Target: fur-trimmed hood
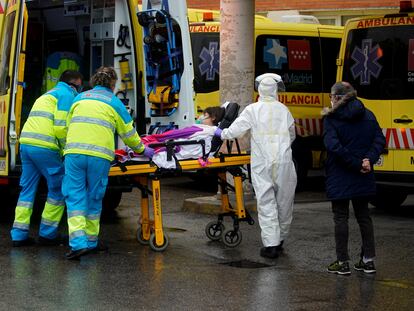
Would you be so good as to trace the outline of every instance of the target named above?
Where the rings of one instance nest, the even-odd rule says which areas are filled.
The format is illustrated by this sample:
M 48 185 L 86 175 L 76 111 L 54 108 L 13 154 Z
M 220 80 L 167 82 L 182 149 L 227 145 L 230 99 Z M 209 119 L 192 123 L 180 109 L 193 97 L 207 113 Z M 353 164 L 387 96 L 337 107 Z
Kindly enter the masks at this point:
M 356 92 L 350 92 L 342 97 L 333 107 L 326 107 L 320 112 L 324 116 L 331 116 L 335 118 L 342 119 L 352 119 L 361 117 L 365 113 L 365 108 L 361 101 L 356 98 Z

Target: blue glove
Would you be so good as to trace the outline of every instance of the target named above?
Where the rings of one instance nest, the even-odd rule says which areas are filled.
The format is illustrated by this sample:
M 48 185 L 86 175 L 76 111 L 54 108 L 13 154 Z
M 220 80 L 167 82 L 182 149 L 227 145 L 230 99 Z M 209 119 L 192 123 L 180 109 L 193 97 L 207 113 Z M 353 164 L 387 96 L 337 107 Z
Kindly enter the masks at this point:
M 219 128 L 217 128 L 214 133 L 214 136 L 221 138 L 221 134 L 223 130 Z
M 151 159 L 154 155 L 155 152 L 153 148 L 146 146 L 144 150 L 143 155 Z

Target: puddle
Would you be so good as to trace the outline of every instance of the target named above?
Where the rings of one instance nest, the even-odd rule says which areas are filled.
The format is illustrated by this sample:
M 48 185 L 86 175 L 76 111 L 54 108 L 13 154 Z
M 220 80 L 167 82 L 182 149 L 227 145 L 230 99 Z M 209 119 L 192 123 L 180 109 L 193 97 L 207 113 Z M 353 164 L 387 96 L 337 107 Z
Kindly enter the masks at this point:
M 271 267 L 274 265 L 270 265 L 263 263 L 259 262 L 255 262 L 247 260 L 240 260 L 238 261 L 233 261 L 229 262 L 221 263 L 223 265 L 227 265 L 233 267 L 242 268 L 251 269 L 262 268 Z

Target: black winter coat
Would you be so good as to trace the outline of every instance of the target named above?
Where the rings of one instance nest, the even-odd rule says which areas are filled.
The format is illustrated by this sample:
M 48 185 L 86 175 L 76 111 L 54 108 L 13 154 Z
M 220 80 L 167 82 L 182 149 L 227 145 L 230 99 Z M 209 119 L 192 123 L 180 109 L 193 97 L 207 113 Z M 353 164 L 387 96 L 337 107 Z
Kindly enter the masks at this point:
M 330 200 L 347 199 L 358 197 L 375 195 L 376 188 L 373 170 L 369 173 L 361 173 L 363 158 L 369 158 L 371 165 L 377 162 L 385 146 L 385 138 L 373 113 L 369 110 L 365 108 L 361 101 L 354 97 L 348 99 L 326 115 L 323 121 L 323 133 L 324 143 L 327 150 L 326 173 L 326 186 L 327 196 Z

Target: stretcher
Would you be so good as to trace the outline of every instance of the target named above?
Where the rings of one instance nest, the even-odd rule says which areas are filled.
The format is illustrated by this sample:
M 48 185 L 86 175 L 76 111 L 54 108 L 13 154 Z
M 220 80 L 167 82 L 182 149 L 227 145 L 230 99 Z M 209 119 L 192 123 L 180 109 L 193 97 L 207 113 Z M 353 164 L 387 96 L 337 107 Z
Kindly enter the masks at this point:
M 239 221 L 248 221 L 249 224 L 253 224 L 254 220 L 249 215 L 244 206 L 242 181 L 245 177 L 241 170 L 241 166 L 248 165 L 250 162 L 250 155 L 222 155 L 217 158 L 209 159 L 210 164 L 204 168 L 198 160 L 180 160 L 180 170 L 175 169 L 173 172 L 164 171 L 149 163 L 136 164 L 126 165 L 122 167 L 112 167 L 108 176 L 130 176 L 132 185 L 137 187 L 141 192 L 141 220 L 137 232 L 137 238 L 140 243 L 144 245 L 148 245 L 155 251 L 164 251 L 167 247 L 169 243 L 168 238 L 163 229 L 162 218 L 161 195 L 161 180 L 163 176 L 171 176 L 172 173 L 177 175 L 182 172 L 208 169 L 217 171 L 221 193 L 221 212 L 218 216 L 218 220 L 210 222 L 206 227 L 206 234 L 209 239 L 216 241 L 221 239 L 226 246 L 234 247 L 240 244 L 242 237 L 239 227 Z M 229 199 L 228 188 L 231 187 L 226 180 L 226 172 L 230 172 L 233 176 L 234 182 L 234 189 L 236 200 L 236 207 L 232 207 Z M 233 220 L 233 228 L 228 230 L 224 230 L 223 219 L 226 216 L 230 216 Z M 152 195 L 153 220 L 153 226 L 150 222 L 149 195 Z
M 250 164 L 250 155 L 241 152 L 237 142 L 237 153 L 218 153 L 218 148 L 213 158 L 207 158 L 209 153 L 205 152 L 206 158 L 202 161 L 195 159 L 177 160 L 174 156 L 174 147 L 186 144 L 204 144 L 203 141 L 168 141 L 163 143 L 150 144 L 149 147 L 164 147 L 167 151 L 167 159 L 176 161 L 176 169 L 161 169 L 151 162 L 139 163 L 135 162 L 119 164 L 110 168 L 109 176 L 128 176 L 131 184 L 141 190 L 141 220 L 137 232 L 137 239 L 139 243 L 150 246 L 153 251 L 164 251 L 168 246 L 169 240 L 163 229 L 161 199 L 161 179 L 165 176 L 177 176 L 185 172 L 192 172 L 202 170 L 208 170 L 217 174 L 221 195 L 221 210 L 216 221 L 209 222 L 204 230 L 210 240 L 216 241 L 221 240 L 226 246 L 233 247 L 239 245 L 242 240 L 242 236 L 239 226 L 240 221 L 245 221 L 252 226 L 255 221 L 245 209 L 242 182 L 248 177 L 242 172 L 242 167 Z M 233 227 L 225 231 L 223 223 L 224 217 L 231 217 L 233 221 Z M 231 205 L 229 197 L 229 190 L 235 192 L 235 208 Z M 226 175 L 227 171 L 233 176 L 234 186 L 227 183 Z M 149 196 L 152 196 L 153 222 L 150 221 L 150 215 Z M 232 114 L 232 120 L 222 121 L 222 127 L 226 126 L 237 117 L 237 112 Z M 227 141 L 227 151 L 232 149 L 231 143 Z

